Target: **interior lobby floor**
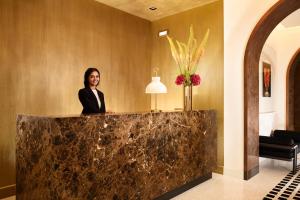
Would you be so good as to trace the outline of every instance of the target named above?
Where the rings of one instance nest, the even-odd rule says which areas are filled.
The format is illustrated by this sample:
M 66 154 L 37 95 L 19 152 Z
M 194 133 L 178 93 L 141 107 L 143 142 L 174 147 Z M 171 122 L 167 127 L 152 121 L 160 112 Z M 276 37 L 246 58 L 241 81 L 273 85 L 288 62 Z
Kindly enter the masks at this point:
M 260 173 L 254 177 L 247 181 L 242 180 L 235 178 L 218 174 L 213 173 L 213 178 L 197 186 L 172 199 L 174 200 L 226 200 L 262 200 L 272 189 L 276 185 L 291 171 L 292 167 L 292 162 L 280 161 L 268 159 L 264 159 L 260 166 Z M 296 188 L 297 191 L 300 188 Z
M 172 200 L 260 200 L 264 198 L 275 186 L 291 171 L 292 166 L 292 162 L 280 161 L 273 160 L 269 159 L 264 159 L 261 163 L 260 169 L 260 173 L 254 177 L 247 181 L 242 180 L 235 178 L 221 175 L 213 173 L 213 178 L 177 196 Z M 3 200 L 16 200 L 15 196 L 7 198 Z M 300 185 L 293 191 L 299 191 Z

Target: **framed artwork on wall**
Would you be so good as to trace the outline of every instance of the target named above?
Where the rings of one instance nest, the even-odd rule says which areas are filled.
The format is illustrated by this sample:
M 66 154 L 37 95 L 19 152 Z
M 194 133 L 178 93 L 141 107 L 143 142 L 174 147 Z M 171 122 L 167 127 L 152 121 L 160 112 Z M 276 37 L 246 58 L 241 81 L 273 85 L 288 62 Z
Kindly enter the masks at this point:
M 263 67 L 262 66 L 263 70 L 263 73 L 262 71 L 263 79 L 263 83 L 262 81 L 263 89 L 263 97 L 271 97 L 271 64 L 264 62 L 262 63 Z

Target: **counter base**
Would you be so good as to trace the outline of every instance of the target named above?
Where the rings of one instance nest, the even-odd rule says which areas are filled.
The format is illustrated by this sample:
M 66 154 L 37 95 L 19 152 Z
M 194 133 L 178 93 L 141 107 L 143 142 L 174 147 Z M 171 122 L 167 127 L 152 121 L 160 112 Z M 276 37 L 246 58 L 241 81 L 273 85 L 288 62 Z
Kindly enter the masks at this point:
M 190 189 L 212 178 L 212 173 L 210 173 L 196 179 L 181 186 L 160 196 L 154 199 L 157 200 L 168 200 L 176 196 L 181 194 Z

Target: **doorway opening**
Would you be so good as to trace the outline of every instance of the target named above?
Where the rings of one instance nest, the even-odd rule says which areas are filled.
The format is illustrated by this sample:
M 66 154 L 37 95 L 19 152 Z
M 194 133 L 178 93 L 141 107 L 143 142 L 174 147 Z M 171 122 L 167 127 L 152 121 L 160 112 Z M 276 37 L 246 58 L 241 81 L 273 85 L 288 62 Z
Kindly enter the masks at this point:
M 262 49 L 268 37 L 275 27 L 286 17 L 296 10 L 300 8 L 300 0 L 279 0 L 275 5 L 271 7 L 259 21 L 252 32 L 247 44 L 244 59 L 244 179 L 248 180 L 259 172 L 259 102 L 259 91 L 258 87 L 259 83 L 259 62 Z
M 298 49 L 296 53 L 293 56 L 290 62 L 287 70 L 286 81 L 286 129 L 289 130 L 300 130 L 300 89 L 299 84 L 295 84 L 300 80 L 296 78 L 300 76 L 300 49 Z

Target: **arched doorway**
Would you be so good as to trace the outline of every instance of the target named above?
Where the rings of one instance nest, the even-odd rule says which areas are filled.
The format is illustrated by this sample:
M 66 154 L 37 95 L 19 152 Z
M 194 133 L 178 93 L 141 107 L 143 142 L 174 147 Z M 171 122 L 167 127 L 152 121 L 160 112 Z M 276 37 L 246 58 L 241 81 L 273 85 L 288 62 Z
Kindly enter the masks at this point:
M 299 130 L 300 118 L 299 120 L 300 115 L 299 110 L 299 106 L 296 106 L 295 103 L 299 104 L 299 86 L 295 84 L 295 77 L 300 77 L 299 75 L 300 71 L 300 47 L 295 54 L 293 56 L 290 62 L 287 70 L 286 81 L 286 129 L 291 130 Z
M 258 121 L 259 113 L 259 95 L 258 97 L 259 90 L 258 86 L 259 80 L 258 74 L 259 66 L 259 61 L 261 52 L 264 44 L 266 40 L 275 27 L 286 17 L 290 14 L 296 10 L 300 8 L 300 0 L 279 0 L 275 5 L 270 8 L 267 12 L 260 20 L 257 24 L 252 32 L 247 44 L 244 60 L 244 179 L 247 180 L 255 175 L 259 172 L 259 156 L 258 152 L 259 142 L 259 119 Z

